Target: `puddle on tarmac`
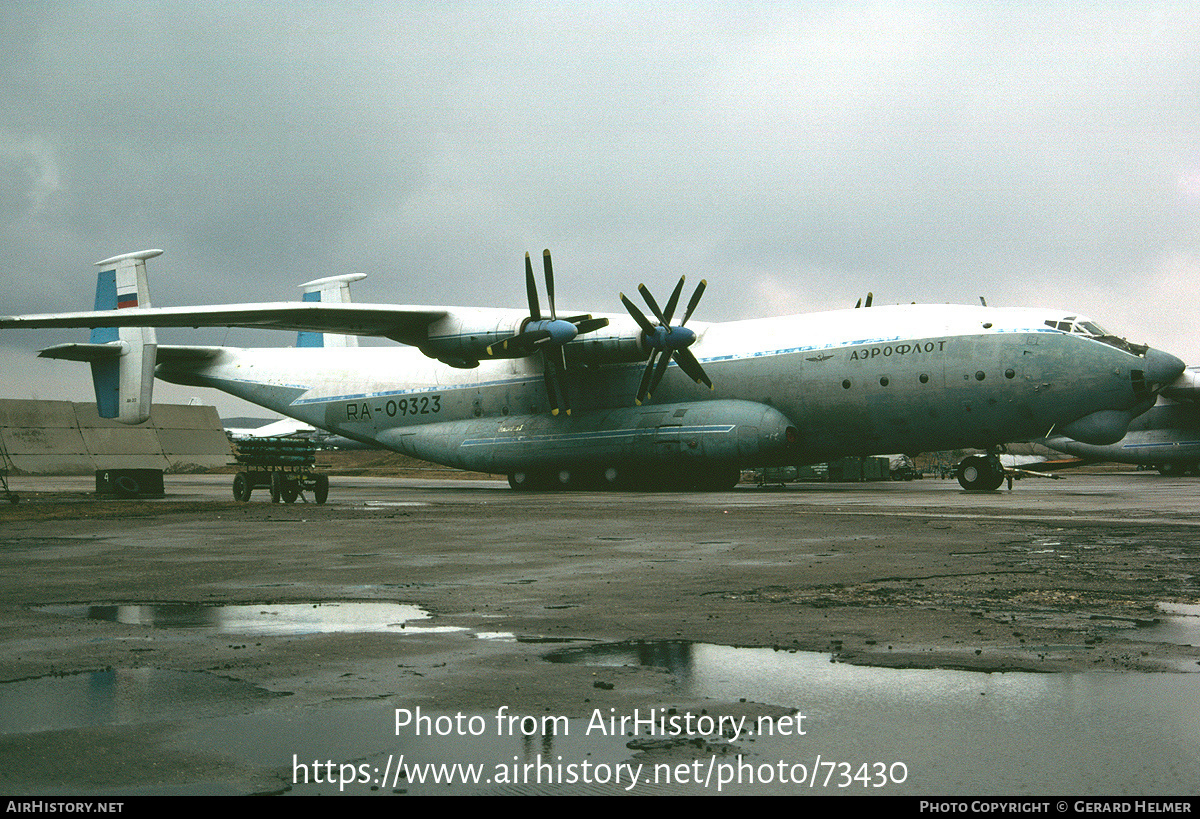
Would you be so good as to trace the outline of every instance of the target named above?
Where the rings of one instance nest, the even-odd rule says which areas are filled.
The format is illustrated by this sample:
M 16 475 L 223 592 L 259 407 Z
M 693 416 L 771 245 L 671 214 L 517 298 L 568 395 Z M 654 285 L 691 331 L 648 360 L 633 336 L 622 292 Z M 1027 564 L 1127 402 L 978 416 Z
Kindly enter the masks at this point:
M 94 726 L 134 724 L 156 720 L 228 713 L 230 703 L 243 702 L 255 706 L 278 695 L 244 682 L 223 678 L 208 672 L 184 672 L 139 668 L 85 672 L 68 675 L 42 677 L 0 684 L 0 734 L 27 733 Z
M 204 629 L 220 633 L 254 635 L 292 635 L 343 632 L 439 633 L 446 632 L 464 632 L 465 628 L 419 623 L 432 617 L 417 606 L 395 603 L 351 602 L 328 603 L 255 604 L 249 605 L 161 604 L 151 605 L 58 605 L 39 607 L 35 610 L 58 615 L 161 628 Z
M 812 760 L 816 755 L 855 763 L 903 760 L 909 772 L 908 784 L 886 788 L 886 793 L 1005 794 L 1074 793 L 1165 794 L 1192 793 L 1200 775 L 1200 673 L 1082 673 L 1040 674 L 860 667 L 832 661 L 829 655 L 664 641 L 612 644 L 557 650 L 547 660 L 606 666 L 638 665 L 666 668 L 679 680 L 681 695 L 736 702 L 740 699 L 795 708 L 806 715 L 806 736 L 785 738 L 758 737 L 746 750 L 768 759 Z
M 644 765 L 634 794 L 717 793 L 715 782 L 706 788 L 694 783 L 693 764 L 737 765 L 740 754 L 759 779 L 752 784 L 725 784 L 722 794 L 796 794 L 801 786 L 780 780 L 778 771 L 836 763 L 831 786 L 803 787 L 809 793 L 1166 795 L 1193 793 L 1200 772 L 1200 674 L 1092 673 L 1048 674 L 869 668 L 833 662 L 829 655 L 665 641 L 597 645 L 553 651 L 546 659 L 597 666 L 651 666 L 667 669 L 678 681 L 677 693 L 639 709 L 642 720 L 686 701 L 709 701 L 704 712 L 714 718 L 734 711 L 718 704 L 747 700 L 804 714 L 802 736 L 742 735 L 732 747 L 681 748 L 639 754 L 626 747 L 627 735 L 594 730 L 594 720 L 638 716 L 633 705 L 624 710 L 585 704 L 596 694 L 589 685 L 575 692 L 586 719 L 565 718 L 536 703 L 523 713 L 554 722 L 554 730 L 498 730 L 498 710 L 454 715 L 422 708 L 432 730 L 396 729 L 395 710 L 418 707 L 398 696 L 370 702 L 332 702 L 304 708 L 272 708 L 267 702 L 195 720 L 200 706 L 215 707 L 211 699 L 266 697 L 252 686 L 205 676 L 141 670 L 0 685 L 0 693 L 36 683 L 42 712 L 69 708 L 80 714 L 70 725 L 159 718 L 181 710 L 189 723 L 173 736 L 172 746 L 238 759 L 279 776 L 280 789 L 295 794 L 550 793 L 589 794 L 624 793 L 629 779 L 618 780 L 618 764 Z M 903 775 L 904 782 L 877 789 L 853 778 L 864 763 Z M 0 714 L 31 708 L 11 695 L 0 703 Z M 619 694 L 628 677 L 597 670 L 598 680 L 612 682 Z M 229 685 L 228 693 L 192 692 L 187 685 Z M 14 730 L 43 730 L 30 719 Z M 849 783 L 837 788 L 843 769 L 850 772 Z M 434 776 L 451 777 L 451 784 L 432 782 Z M 34 688 L 20 693 L 32 701 Z
M 1200 605 L 1158 603 L 1157 608 L 1162 614 L 1157 618 L 1158 622 L 1151 626 L 1139 628 L 1136 639 L 1152 642 L 1161 642 L 1175 645 L 1200 646 Z

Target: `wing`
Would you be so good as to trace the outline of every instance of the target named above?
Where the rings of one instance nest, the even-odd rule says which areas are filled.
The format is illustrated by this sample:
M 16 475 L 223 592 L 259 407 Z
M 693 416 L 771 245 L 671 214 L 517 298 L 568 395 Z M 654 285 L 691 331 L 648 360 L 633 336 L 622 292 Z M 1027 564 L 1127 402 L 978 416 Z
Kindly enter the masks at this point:
M 0 329 L 132 327 L 235 327 L 274 329 L 294 332 L 305 331 L 381 337 L 416 346 L 426 342 L 428 325 L 447 317 L 452 309 L 432 306 L 278 302 L 236 305 L 126 309 L 0 317 Z

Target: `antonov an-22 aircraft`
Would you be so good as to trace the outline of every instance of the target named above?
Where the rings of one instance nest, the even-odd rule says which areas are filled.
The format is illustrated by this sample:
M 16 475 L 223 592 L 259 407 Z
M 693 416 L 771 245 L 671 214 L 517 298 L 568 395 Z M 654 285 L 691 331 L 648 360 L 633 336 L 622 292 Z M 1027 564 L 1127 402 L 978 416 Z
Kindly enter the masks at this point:
M 61 345 L 42 351 L 41 356 L 91 362 L 101 414 L 135 425 L 148 419 L 153 379 L 218 389 L 329 431 L 452 467 L 507 475 L 513 488 L 597 485 L 712 488 L 732 487 L 742 467 L 815 463 L 852 455 L 976 448 L 990 453 L 965 458 L 958 479 L 968 489 L 996 489 L 1004 479 L 997 452 L 1004 443 L 1061 435 L 1098 444 L 1120 440 L 1133 418 L 1153 405 L 1158 392 L 1184 371 L 1177 357 L 1112 335 L 1081 316 L 1062 311 L 917 304 L 688 325 L 706 285 L 700 281 L 678 320 L 683 278 L 661 308 L 645 286 L 639 288 L 650 314 L 621 294 L 628 315 L 558 315 L 549 251 L 543 258 L 548 311 L 541 308 L 531 262 L 526 254 L 527 310 L 342 303 L 315 301 L 162 308 L 150 307 L 145 262 L 162 252 L 150 249 L 101 261 L 95 311 L 0 318 L 0 328 L 94 327 L 90 343 Z M 389 338 L 411 348 L 339 346 L 267 349 L 158 345 L 152 327 L 242 327 Z

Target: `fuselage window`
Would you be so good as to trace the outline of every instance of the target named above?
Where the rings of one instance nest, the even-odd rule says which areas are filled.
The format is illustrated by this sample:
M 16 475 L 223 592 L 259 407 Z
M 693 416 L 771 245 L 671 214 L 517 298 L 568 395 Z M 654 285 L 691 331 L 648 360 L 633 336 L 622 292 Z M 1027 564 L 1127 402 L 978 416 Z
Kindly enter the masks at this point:
M 929 383 L 929 378 L 928 374 L 922 373 L 919 377 L 920 383 L 925 384 Z
M 880 385 L 886 387 L 889 383 L 889 378 L 886 376 L 882 376 L 879 381 Z

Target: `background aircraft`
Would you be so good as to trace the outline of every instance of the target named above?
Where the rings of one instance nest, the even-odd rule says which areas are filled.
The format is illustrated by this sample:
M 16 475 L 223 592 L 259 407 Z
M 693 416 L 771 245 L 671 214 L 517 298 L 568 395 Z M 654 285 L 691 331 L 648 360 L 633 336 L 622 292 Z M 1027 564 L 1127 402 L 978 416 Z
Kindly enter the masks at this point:
M 315 426 L 441 464 L 479 471 L 506 473 L 513 488 L 594 483 L 717 488 L 735 484 L 742 466 L 819 462 L 842 456 L 974 447 L 990 452 L 963 460 L 958 478 L 966 489 L 996 489 L 1004 479 L 997 455 L 1000 443 L 1046 437 L 1054 431 L 1100 445 L 1121 439 L 1129 425 L 1184 368 L 1176 357 L 1114 336 L 1082 317 L 1060 311 L 915 304 L 689 326 L 707 285 L 700 281 L 675 324 L 684 289 L 682 277 L 662 308 L 646 286 L 638 288 L 650 316 L 622 293 L 627 315 L 558 314 L 549 251 L 542 254 L 547 310 L 543 311 L 529 256 L 525 265 L 527 310 L 345 303 L 319 301 L 166 308 L 150 308 L 145 261 L 162 253 L 156 250 L 117 256 L 99 263 L 96 311 L 1 318 L 0 328 L 92 327 L 91 342 L 50 347 L 42 356 L 91 362 L 101 414 L 135 424 L 147 419 L 154 376 L 174 383 L 215 387 Z M 235 326 L 393 339 L 412 348 L 331 346 L 267 349 L 158 345 L 153 327 Z
M 1053 449 L 1087 459 L 1153 466 L 1164 474 L 1200 474 L 1200 365 L 1192 365 L 1174 382 L 1164 388 L 1154 407 L 1133 420 L 1126 435 L 1120 441 L 1110 444 L 1090 444 L 1061 436 L 1050 437 L 1044 443 Z

